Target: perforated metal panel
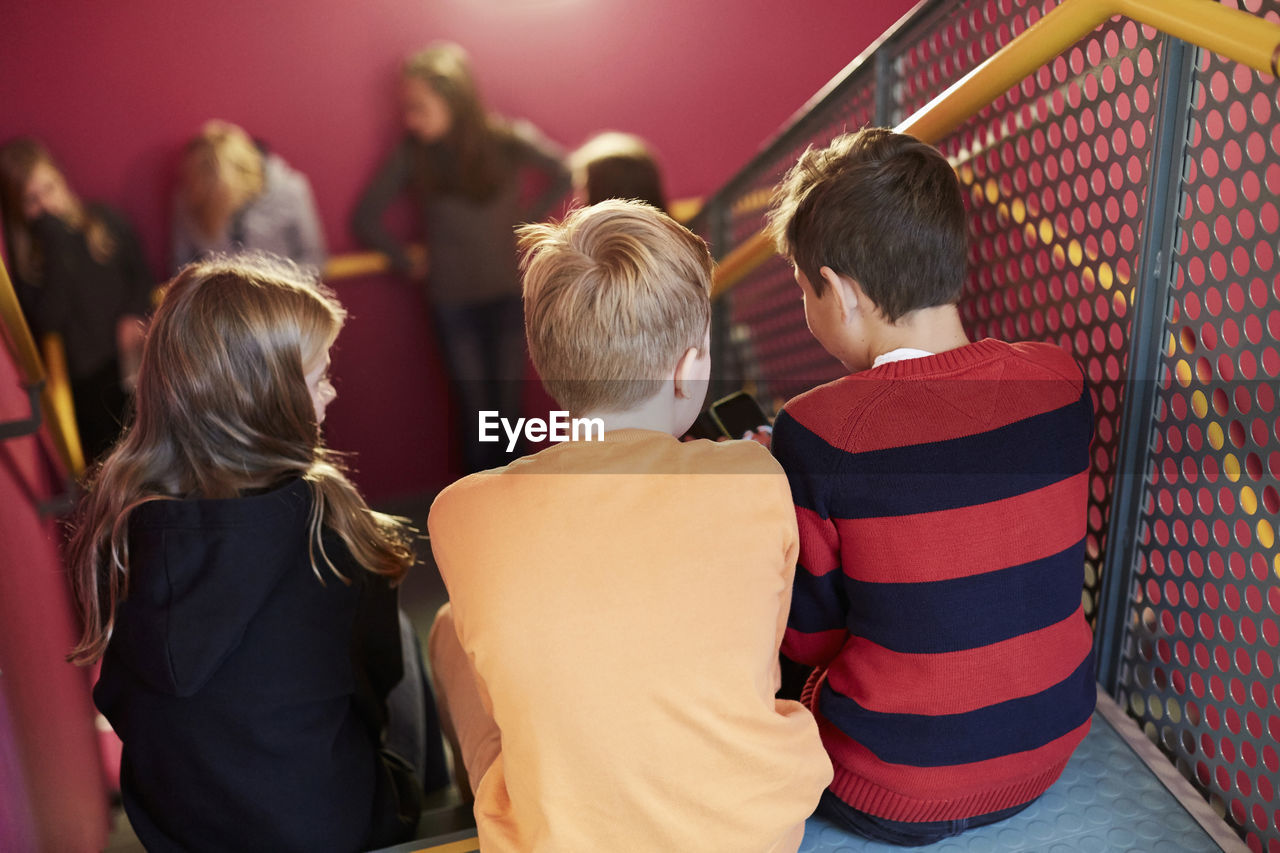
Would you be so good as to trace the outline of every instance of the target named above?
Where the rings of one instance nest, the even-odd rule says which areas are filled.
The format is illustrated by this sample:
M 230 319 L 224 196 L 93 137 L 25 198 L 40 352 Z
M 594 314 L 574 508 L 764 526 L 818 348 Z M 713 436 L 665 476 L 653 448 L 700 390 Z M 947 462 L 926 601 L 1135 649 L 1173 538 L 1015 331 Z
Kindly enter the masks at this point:
M 892 108 L 885 124 L 896 125 L 909 117 L 1055 7 L 1058 2 L 1034 2 L 1030 0 L 982 0 L 982 2 L 938 3 L 912 29 L 910 35 L 887 46 L 894 55 L 895 76 Z
M 1277 81 L 1213 56 L 1200 56 L 1132 21 L 1114 19 L 1026 79 L 941 143 L 967 191 L 971 222 L 970 269 L 960 310 L 971 337 L 1051 341 L 1072 352 L 1086 373 L 1097 415 L 1090 484 L 1084 605 L 1106 654 L 1107 682 L 1142 727 L 1255 850 L 1280 851 L 1280 552 L 1276 544 L 1280 497 L 1280 105 Z M 766 153 L 719 203 L 726 226 L 716 249 L 721 256 L 759 228 L 767 192 L 805 146 L 868 123 L 898 124 L 1057 5 L 1053 0 L 968 0 L 930 4 L 881 48 L 878 59 Z M 775 403 L 842 372 L 805 332 L 799 294 L 784 263 L 773 260 L 729 295 L 734 337 L 745 346 L 747 373 Z M 1280 22 L 1280 0 L 1222 0 Z
M 732 341 L 752 367 L 751 376 L 756 392 L 767 408 L 775 409 L 792 396 L 843 374 L 843 367 L 816 344 L 807 329 L 798 289 L 789 265 L 782 258 L 774 258 L 731 292 L 728 302 Z M 847 130 L 854 130 L 875 123 L 875 75 L 872 69 L 858 75 L 847 93 L 829 113 L 824 111 L 805 133 L 759 170 L 758 174 L 729 205 L 729 233 L 733 246 L 741 243 L 765 226 L 765 215 L 773 189 L 809 144 L 820 147 Z
M 1107 25 L 1028 78 L 939 146 L 955 165 L 969 196 L 971 232 L 969 279 L 959 310 L 971 337 L 1050 341 L 1073 353 L 1087 375 L 1095 410 L 1095 436 L 1090 477 L 1084 609 L 1091 622 L 1096 615 L 1128 354 L 1130 310 L 1133 303 L 1144 196 L 1150 162 L 1154 98 L 1160 71 L 1157 34 L 1130 21 Z
M 1175 256 L 1157 385 L 1156 406 L 1142 493 L 1141 519 L 1122 664 L 1120 700 L 1220 811 L 1241 831 L 1252 850 L 1280 850 L 1280 554 L 1276 547 L 1276 526 L 1280 503 L 1280 350 L 1280 272 L 1275 259 L 1280 231 L 1280 89 L 1274 79 L 1202 51 L 1196 57 L 1176 225 Z M 1246 3 L 1248 10 L 1280 22 L 1280 3 Z

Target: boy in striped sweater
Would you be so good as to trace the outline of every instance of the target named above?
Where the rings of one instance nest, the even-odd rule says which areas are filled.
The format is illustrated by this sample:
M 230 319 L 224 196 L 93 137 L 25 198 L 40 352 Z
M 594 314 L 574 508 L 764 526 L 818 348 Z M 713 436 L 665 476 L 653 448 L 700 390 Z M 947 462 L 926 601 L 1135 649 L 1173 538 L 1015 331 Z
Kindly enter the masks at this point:
M 871 127 L 804 154 L 780 185 L 769 219 L 781 251 L 793 261 L 811 333 L 851 374 L 791 399 L 777 418 L 771 447 L 790 478 L 802 543 L 783 654 L 813 669 L 802 700 L 813 710 L 836 773 L 818 812 L 860 835 L 901 845 L 921 845 L 1005 818 L 1025 808 L 1054 782 L 1088 729 L 1095 698 L 1091 635 L 1081 607 L 1092 405 L 1081 371 L 1069 355 L 1051 344 L 968 340 L 956 307 L 964 279 L 967 234 L 963 196 L 953 170 L 937 150 L 907 135 Z

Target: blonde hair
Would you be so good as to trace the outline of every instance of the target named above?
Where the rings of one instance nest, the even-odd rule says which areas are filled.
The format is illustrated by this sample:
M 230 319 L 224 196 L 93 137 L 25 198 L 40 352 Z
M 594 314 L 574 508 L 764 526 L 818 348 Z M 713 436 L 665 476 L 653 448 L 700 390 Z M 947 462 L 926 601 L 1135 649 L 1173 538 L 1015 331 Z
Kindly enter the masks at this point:
M 559 224 L 526 225 L 518 230 L 523 257 L 525 325 L 532 359 L 549 394 L 563 407 L 577 414 L 624 411 L 652 397 L 661 381 L 688 348 L 702 349 L 709 326 L 711 259 L 705 242 L 656 208 L 639 202 L 614 200 L 574 210 Z
M 330 293 L 292 263 L 264 255 L 216 259 L 187 266 L 170 284 L 149 328 L 135 392 L 136 416 L 123 437 L 92 475 L 70 543 L 68 562 L 76 601 L 83 619 L 83 636 L 68 658 L 75 663 L 92 663 L 102 655 L 110 638 L 118 605 L 127 597 L 130 566 L 127 528 L 132 511 L 148 501 L 185 498 L 231 498 L 301 476 L 312 492 L 309 551 L 312 569 L 323 583 L 320 562 L 344 582 L 349 582 L 330 558 L 321 535 L 324 527 L 337 534 L 363 569 L 399 581 L 413 562 L 411 530 L 399 519 L 371 511 L 345 475 L 335 454 L 323 444 L 303 366 L 324 355 L 340 330 L 346 314 Z
M 205 122 L 199 134 L 185 145 L 180 166 L 179 199 L 191 219 L 206 237 L 212 238 L 222 234 L 234 213 L 263 192 L 265 179 L 262 152 L 245 130 L 237 125 L 219 120 Z

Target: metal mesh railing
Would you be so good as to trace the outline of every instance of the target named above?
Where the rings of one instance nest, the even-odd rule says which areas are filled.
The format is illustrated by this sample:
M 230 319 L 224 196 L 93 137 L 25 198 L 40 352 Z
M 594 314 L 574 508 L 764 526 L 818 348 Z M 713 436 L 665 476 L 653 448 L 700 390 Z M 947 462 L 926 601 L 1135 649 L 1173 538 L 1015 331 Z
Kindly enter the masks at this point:
M 1280 508 L 1280 422 L 1276 409 L 1280 388 L 1280 278 L 1275 259 L 1280 230 L 1280 103 L 1275 79 L 1204 51 L 1194 52 L 1177 200 L 1171 211 L 1174 255 L 1169 274 L 1170 299 L 1162 324 L 1154 410 L 1140 496 L 1140 518 L 1122 657 L 1120 698 L 1148 732 L 1257 849 L 1280 850 L 1280 554 L 1276 547 L 1276 521 Z M 1280 22 L 1280 2 L 1248 3 L 1253 13 Z
M 952 161 L 967 193 L 971 225 L 970 266 L 960 310 L 970 336 L 1053 342 L 1073 353 L 1088 377 L 1097 419 L 1090 480 L 1084 606 L 1097 634 L 1102 682 L 1254 850 L 1280 850 L 1280 553 L 1276 544 L 1280 497 L 1280 269 L 1280 88 L 1273 78 L 1117 15 L 995 99 L 936 144 Z M 865 124 L 898 125 L 1061 4 L 1051 0 L 968 0 L 925 4 L 708 203 L 703 224 L 718 257 L 747 242 L 761 226 L 769 191 L 804 148 Z M 768 403 L 777 404 L 843 372 L 809 335 L 788 264 L 773 258 L 720 298 L 725 360 Z M 1280 24 L 1280 0 L 1246 0 L 1222 4 Z

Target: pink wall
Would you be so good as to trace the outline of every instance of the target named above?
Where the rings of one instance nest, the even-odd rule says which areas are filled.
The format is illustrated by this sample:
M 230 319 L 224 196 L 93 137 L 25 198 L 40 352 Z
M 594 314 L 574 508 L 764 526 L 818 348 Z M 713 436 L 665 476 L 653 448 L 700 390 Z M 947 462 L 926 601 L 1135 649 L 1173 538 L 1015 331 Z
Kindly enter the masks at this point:
M 107 840 L 108 803 L 89 690 L 89 675 L 65 662 L 65 656 L 78 637 L 58 548 L 59 524 L 41 514 L 37 506 L 55 496 L 60 478 L 53 476 L 46 445 L 34 435 L 0 442 L 0 655 L 0 765 L 0 848 L 7 850 L 88 851 L 101 849 Z M 0 422 L 27 417 L 30 410 L 9 350 L 0 345 Z
M 471 50 L 483 91 L 494 110 L 530 119 L 563 145 L 575 146 L 596 130 L 615 127 L 651 138 L 665 162 L 672 196 L 702 195 L 718 187 L 806 99 L 912 5 L 908 0 L 861 3 L 797 0 L 784 4 L 759 0 L 372 0 L 360 4 L 333 0 L 229 0 L 205 4 L 168 0 L 88 4 L 74 0 L 7 4 L 0 68 L 0 139 L 32 133 L 48 141 L 84 195 L 118 203 L 138 222 L 157 265 L 163 254 L 169 178 L 177 146 L 207 118 L 221 117 L 244 124 L 312 178 L 332 247 L 351 248 L 344 222 L 360 187 L 395 134 L 393 77 L 401 56 L 435 38 L 452 38 Z
M 220 117 L 243 124 L 311 177 L 332 251 L 353 249 L 345 222 L 359 190 L 397 134 L 393 83 L 399 58 L 433 39 L 450 38 L 470 49 L 485 97 L 495 111 L 533 121 L 551 138 L 570 148 L 601 129 L 623 129 L 645 135 L 661 154 L 672 198 L 704 195 L 718 188 L 812 94 L 914 4 L 908 0 L 861 3 L 822 0 L 514 0 L 306 0 L 194 2 L 157 0 L 89 4 L 73 0 L 7 4 L 0 59 L 0 140 L 29 133 L 46 140 L 83 196 L 119 205 L 138 224 L 157 274 L 164 271 L 170 179 L 178 146 L 207 118 Z M 449 458 L 439 452 L 447 402 L 438 368 L 414 359 L 433 358 L 433 344 L 418 295 L 402 282 L 379 280 L 374 292 L 353 281 L 339 288 L 354 317 L 335 360 L 340 396 L 332 411 L 331 444 L 358 453 L 361 483 L 374 497 L 429 490 L 453 476 Z

